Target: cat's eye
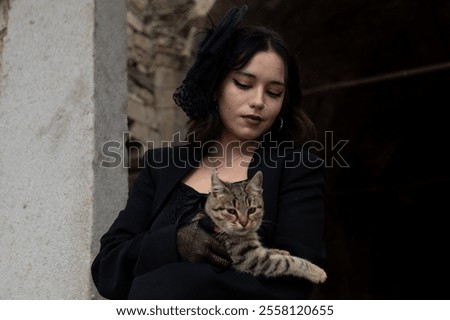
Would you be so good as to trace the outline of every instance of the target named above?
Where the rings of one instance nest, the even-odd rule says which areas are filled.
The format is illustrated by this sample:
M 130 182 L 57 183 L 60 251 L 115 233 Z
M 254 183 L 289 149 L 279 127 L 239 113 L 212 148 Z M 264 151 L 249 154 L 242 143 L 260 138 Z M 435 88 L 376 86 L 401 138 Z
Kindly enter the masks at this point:
M 235 209 L 229 208 L 228 207 L 227 212 L 230 214 L 236 214 L 237 213 Z
M 254 207 L 252 207 L 248 209 L 247 212 L 249 214 L 255 213 L 256 212 L 256 208 Z

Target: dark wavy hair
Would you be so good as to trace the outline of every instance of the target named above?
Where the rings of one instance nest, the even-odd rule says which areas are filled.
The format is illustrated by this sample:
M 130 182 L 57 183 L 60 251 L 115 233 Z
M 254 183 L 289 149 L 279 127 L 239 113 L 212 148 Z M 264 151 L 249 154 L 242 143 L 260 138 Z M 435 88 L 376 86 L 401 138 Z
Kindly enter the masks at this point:
M 243 68 L 256 53 L 273 50 L 284 60 L 285 70 L 285 95 L 279 116 L 283 118 L 283 128 L 279 130 L 281 122 L 278 117 L 270 130 L 271 134 L 271 139 L 279 142 L 286 141 L 292 141 L 297 147 L 309 140 L 316 139 L 316 127 L 304 112 L 301 106 L 302 98 L 299 69 L 295 60 L 287 48 L 281 36 L 273 30 L 260 26 L 252 26 L 236 29 L 228 41 L 226 48 L 226 53 L 223 53 L 223 61 L 215 80 L 212 84 L 213 88 L 207 114 L 203 117 L 191 119 L 188 123 L 188 140 L 194 139 L 202 144 L 218 140 L 223 128 L 216 106 L 217 102 L 212 98 L 229 72 Z

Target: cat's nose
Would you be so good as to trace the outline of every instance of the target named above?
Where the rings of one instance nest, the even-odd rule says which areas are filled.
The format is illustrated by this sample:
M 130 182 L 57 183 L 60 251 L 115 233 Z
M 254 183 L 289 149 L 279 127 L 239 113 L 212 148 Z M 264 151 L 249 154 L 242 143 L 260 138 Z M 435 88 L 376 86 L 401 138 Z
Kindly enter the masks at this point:
M 239 220 L 239 224 L 243 227 L 245 228 L 248 224 L 248 219 L 245 217 L 240 217 Z

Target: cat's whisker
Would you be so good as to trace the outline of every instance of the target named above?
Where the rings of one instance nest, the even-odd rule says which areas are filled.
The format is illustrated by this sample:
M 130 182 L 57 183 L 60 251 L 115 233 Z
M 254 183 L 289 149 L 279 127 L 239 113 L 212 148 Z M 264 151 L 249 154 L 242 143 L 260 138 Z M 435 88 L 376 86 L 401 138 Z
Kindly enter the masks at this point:
M 222 231 L 216 233 L 216 236 L 221 236 L 225 234 L 226 234 L 228 233 L 224 230 L 220 230 Z
M 226 241 L 226 240 L 229 236 L 227 232 L 219 232 L 221 233 L 217 233 L 215 236 L 217 240 L 218 239 L 220 241 Z
M 223 234 L 228 234 L 228 231 L 224 229 L 220 229 L 220 231 L 216 232 L 216 236 L 225 235 Z

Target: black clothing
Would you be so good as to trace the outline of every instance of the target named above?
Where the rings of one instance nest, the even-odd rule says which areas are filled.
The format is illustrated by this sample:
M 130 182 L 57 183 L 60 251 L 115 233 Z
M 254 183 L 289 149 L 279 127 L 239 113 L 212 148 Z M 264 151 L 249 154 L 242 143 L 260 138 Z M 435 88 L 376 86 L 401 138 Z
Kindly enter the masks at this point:
M 258 278 L 230 269 L 220 270 L 206 263 L 191 263 L 180 260 L 177 250 L 176 235 L 177 223 L 154 226 L 166 210 L 173 190 L 188 173 L 200 160 L 199 151 L 191 147 L 184 146 L 149 150 L 144 157 L 146 165 L 136 180 L 133 190 L 124 209 L 101 240 L 101 249 L 92 265 L 92 276 L 100 295 L 110 299 L 291 299 L 301 299 L 308 298 L 312 290 L 312 284 L 307 280 L 288 277 L 273 279 Z M 320 158 L 293 148 L 266 148 L 261 146 L 255 153 L 248 169 L 248 179 L 261 169 L 263 175 L 263 193 L 265 206 L 264 221 L 260 231 L 261 239 L 265 246 L 287 250 L 293 255 L 300 256 L 322 266 L 325 254 L 323 240 L 324 212 L 323 201 L 324 167 Z
M 156 218 L 151 227 L 150 232 L 154 231 L 172 224 L 180 224 L 188 222 L 194 217 L 196 213 L 203 211 L 204 206 L 207 196 L 206 194 L 202 194 L 184 183 L 179 182 L 172 192 L 168 201 Z

